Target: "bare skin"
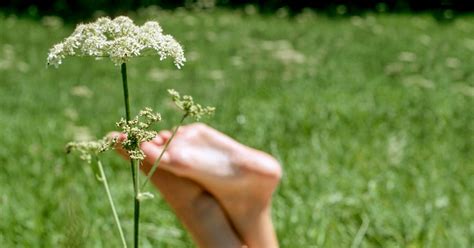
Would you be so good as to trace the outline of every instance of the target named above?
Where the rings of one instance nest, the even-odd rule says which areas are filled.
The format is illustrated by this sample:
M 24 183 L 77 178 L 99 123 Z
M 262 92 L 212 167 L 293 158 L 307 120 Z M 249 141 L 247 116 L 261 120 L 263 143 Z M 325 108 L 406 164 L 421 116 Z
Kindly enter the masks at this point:
M 226 247 L 231 248 L 244 247 L 242 242 L 235 232 L 225 213 L 221 208 L 216 199 L 197 183 L 185 178 L 177 176 L 158 167 L 151 179 L 153 184 L 160 192 L 163 197 L 173 210 L 177 216 L 191 234 L 194 240 L 199 247 L 214 248 Z M 152 141 L 142 145 L 142 149 L 153 156 L 159 153 L 158 145 L 163 145 L 163 139 L 158 136 Z M 147 175 L 153 165 L 147 160 L 142 164 L 141 168 Z M 126 159 L 128 159 L 128 154 L 118 146 L 117 151 Z M 113 133 L 109 136 L 119 136 L 122 141 L 126 137 L 118 133 Z
M 197 123 L 181 127 L 165 153 L 159 168 L 164 171 L 168 171 L 177 176 L 188 179 L 200 185 L 215 198 L 228 218 L 231 226 L 235 231 L 235 235 L 241 239 L 247 247 L 263 247 L 268 248 L 279 247 L 271 219 L 271 197 L 280 180 L 282 171 L 278 162 L 268 154 L 243 145 L 214 129 L 203 124 Z M 142 149 L 147 156 L 145 160 L 148 164 L 152 164 L 157 158 L 162 149 L 164 144 L 171 136 L 171 132 L 162 130 L 154 141 L 142 144 Z

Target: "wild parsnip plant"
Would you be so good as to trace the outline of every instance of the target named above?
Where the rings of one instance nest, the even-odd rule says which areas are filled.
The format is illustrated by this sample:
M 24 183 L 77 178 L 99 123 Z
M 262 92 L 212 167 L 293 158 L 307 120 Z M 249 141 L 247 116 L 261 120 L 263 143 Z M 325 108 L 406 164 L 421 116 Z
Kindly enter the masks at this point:
M 474 233 L 474 143 L 472 138 L 474 130 L 474 55 L 474 15 L 458 16 L 450 22 L 439 23 L 427 13 L 415 14 L 367 13 L 359 17 L 331 17 L 309 11 L 290 17 L 246 13 L 233 9 L 217 9 L 209 11 L 149 9 L 130 14 L 136 23 L 142 24 L 156 16 L 165 31 L 173 35 L 184 47 L 187 61 L 180 72 L 175 69 L 171 59 L 158 64 L 158 57 L 133 58 L 128 64 L 133 118 L 143 106 L 151 106 L 163 115 L 159 127 L 176 125 L 180 117 L 169 108 L 162 108 L 169 99 L 160 94 L 170 87 L 191 94 L 196 98 L 219 104 L 219 115 L 209 121 L 213 126 L 250 146 L 271 152 L 285 165 L 285 176 L 274 198 L 272 212 L 281 247 L 368 247 L 439 247 L 472 248 Z M 51 46 L 71 34 L 75 27 L 48 17 L 41 20 L 0 13 L 0 175 L 0 247 L 122 247 L 102 184 L 97 182 L 86 163 L 74 157 L 63 156 L 65 141 L 101 135 L 112 129 L 123 111 L 119 73 L 109 60 L 96 62 L 92 59 L 66 58 L 58 70 L 45 70 L 45 55 Z M 143 202 L 140 217 L 140 247 L 193 247 L 191 239 L 164 201 L 155 194 L 155 199 Z M 132 237 L 131 183 L 127 165 L 109 151 L 100 155 L 129 245 Z M 150 92 L 156 93 L 159 97 L 151 97 Z M 198 85 L 195 78 L 203 79 Z
M 66 57 L 70 56 L 102 58 L 108 58 L 117 66 L 121 67 L 122 82 L 123 88 L 125 117 L 115 124 L 126 135 L 126 139 L 120 142 L 120 146 L 129 153 L 130 161 L 130 166 L 134 191 L 134 224 L 133 239 L 134 247 L 139 247 L 139 234 L 140 202 L 147 199 L 153 198 L 153 193 L 141 191 L 155 171 L 164 153 L 181 125 L 188 116 L 193 117 L 198 120 L 204 115 L 208 115 L 214 112 L 214 107 L 204 107 L 194 102 L 191 96 L 180 96 L 176 90 L 168 90 L 176 106 L 184 112 L 180 122 L 174 130 L 172 136 L 164 146 L 162 152 L 154 164 L 148 176 L 140 188 L 140 177 L 139 168 L 146 155 L 140 150 L 140 143 L 152 140 L 158 133 L 152 129 L 153 125 L 161 120 L 161 115 L 147 107 L 140 111 L 136 117 L 131 118 L 126 64 L 131 58 L 145 56 L 159 56 L 160 60 L 172 58 L 177 68 L 181 68 L 186 60 L 181 45 L 170 35 L 163 34 L 160 25 L 154 21 L 147 22 L 142 26 L 136 26 L 130 18 L 123 16 L 112 19 L 103 17 L 92 23 L 78 25 L 73 33 L 62 42 L 55 45 L 50 50 L 47 60 L 48 65 L 58 67 Z M 105 137 L 96 141 L 89 141 L 71 142 L 66 146 L 67 152 L 78 151 L 81 158 L 90 164 L 94 162 L 97 166 L 98 172 L 97 176 L 104 186 L 121 239 L 123 246 L 128 247 L 110 190 L 99 154 L 116 146 L 118 142 L 113 138 Z

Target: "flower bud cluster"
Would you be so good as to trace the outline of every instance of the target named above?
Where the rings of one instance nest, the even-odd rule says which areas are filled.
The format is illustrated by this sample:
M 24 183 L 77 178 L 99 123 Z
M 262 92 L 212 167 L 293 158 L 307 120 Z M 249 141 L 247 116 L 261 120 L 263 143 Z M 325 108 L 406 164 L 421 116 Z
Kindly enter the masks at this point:
M 208 107 L 210 106 L 203 107 L 199 104 L 196 104 L 191 96 L 185 95 L 181 97 L 179 93 L 175 90 L 173 89 L 169 89 L 168 92 L 171 96 L 173 101 L 178 108 L 184 111 L 186 116 L 191 116 L 195 118 L 198 122 L 203 115 L 210 115 L 214 113 L 215 109 L 214 107 Z
M 137 197 L 138 200 L 140 201 L 144 201 L 149 199 L 153 199 L 154 197 L 154 195 L 152 193 L 148 192 L 140 192 Z
M 57 67 L 62 63 L 63 59 L 69 56 L 109 57 L 116 66 L 126 62 L 133 57 L 154 54 L 158 55 L 161 61 L 169 57 L 174 58 L 174 64 L 179 68 L 183 65 L 186 60 L 184 56 L 184 51 L 180 44 L 170 35 L 163 34 L 161 26 L 156 21 L 149 21 L 141 26 L 136 26 L 131 19 L 125 16 L 120 16 L 112 20 L 107 17 L 102 17 L 92 23 L 78 25 L 73 33 L 62 42 L 55 45 L 50 49 L 47 60 L 48 64 Z
M 151 108 L 146 108 L 140 111 L 139 115 L 133 119 L 127 122 L 125 119 L 121 119 L 120 121 L 116 123 L 117 127 L 121 128 L 122 132 L 128 137 L 122 143 L 122 147 L 129 152 L 129 155 L 131 159 L 143 160 L 145 158 L 145 154 L 141 150 L 139 146 L 142 142 L 146 142 L 152 140 L 157 134 L 157 132 L 152 130 L 147 130 L 155 123 L 161 121 L 161 117 L 159 113 L 154 113 Z
M 66 146 L 66 153 L 71 153 L 69 152 L 75 151 L 79 152 L 81 159 L 89 163 L 92 163 L 92 158 L 103 152 L 104 152 L 114 147 L 118 139 L 114 138 L 105 137 L 101 139 L 94 141 L 89 141 L 69 142 Z

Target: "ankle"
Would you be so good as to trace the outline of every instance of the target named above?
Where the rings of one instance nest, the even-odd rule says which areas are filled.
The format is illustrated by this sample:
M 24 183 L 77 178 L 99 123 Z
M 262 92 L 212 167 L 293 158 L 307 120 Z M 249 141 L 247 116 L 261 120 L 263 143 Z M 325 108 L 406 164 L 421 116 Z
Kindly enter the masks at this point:
M 264 180 L 266 184 L 273 185 L 271 186 L 276 187 L 281 179 L 283 173 L 282 168 L 280 164 L 275 158 L 268 154 L 264 152 L 248 147 L 239 144 L 239 146 L 235 147 L 230 155 L 231 162 L 239 168 L 245 173 L 249 175 L 253 175 L 259 180 Z
M 271 217 L 271 213 L 270 206 L 257 212 L 252 215 L 245 216 L 239 219 L 238 223 L 236 225 L 237 230 L 240 235 L 245 243 L 250 247 L 259 247 L 274 248 L 278 247 L 278 242 L 275 234 Z

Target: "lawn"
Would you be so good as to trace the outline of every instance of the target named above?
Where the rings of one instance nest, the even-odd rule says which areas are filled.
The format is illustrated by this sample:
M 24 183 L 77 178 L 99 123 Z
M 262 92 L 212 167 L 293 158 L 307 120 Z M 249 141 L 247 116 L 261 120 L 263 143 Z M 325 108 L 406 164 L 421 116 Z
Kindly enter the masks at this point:
M 244 143 L 271 153 L 281 161 L 284 171 L 282 182 L 274 197 L 273 215 L 281 247 L 474 247 L 474 24 L 474 17 L 466 16 L 440 24 L 429 15 L 369 14 L 359 17 L 331 18 L 308 12 L 289 18 L 283 15 L 267 16 L 236 10 L 188 11 L 160 11 L 148 9 L 130 15 L 140 24 L 151 18 L 158 19 L 165 30 L 183 44 L 188 61 L 181 70 L 176 70 L 170 61 L 161 62 L 156 58 L 139 58 L 128 64 L 133 113 L 147 105 L 161 112 L 164 120 L 158 127 L 170 129 L 179 118 L 166 95 L 166 89 L 171 88 L 193 95 L 198 101 L 218 107 L 215 116 L 202 120 Z M 78 137 L 99 137 L 116 128 L 114 124 L 123 114 L 120 68 L 105 60 L 70 58 L 58 69 L 46 68 L 46 56 L 49 48 L 70 34 L 75 26 L 50 17 L 36 20 L 0 14 L 0 153 L 0 243 L 2 247 L 119 247 L 120 243 L 103 189 L 90 168 L 76 156 L 64 155 L 64 144 Z M 158 197 L 142 206 L 142 247 L 192 247 L 191 240 L 162 199 Z M 133 214 L 131 178 L 128 165 L 111 152 L 105 155 L 104 162 L 127 236 L 131 238 Z

